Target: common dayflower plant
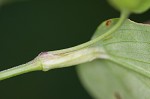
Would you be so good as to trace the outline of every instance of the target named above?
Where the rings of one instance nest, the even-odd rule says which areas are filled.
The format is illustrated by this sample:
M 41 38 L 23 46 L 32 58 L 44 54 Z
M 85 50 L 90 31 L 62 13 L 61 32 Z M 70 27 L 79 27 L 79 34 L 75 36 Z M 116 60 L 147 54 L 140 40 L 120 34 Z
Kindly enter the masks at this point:
M 150 95 L 150 36 L 150 25 L 143 24 L 134 22 L 126 18 L 132 13 L 142 13 L 150 8 L 150 0 L 108 0 L 109 3 L 115 8 L 121 12 L 120 18 L 110 19 L 104 22 L 98 27 L 91 40 L 83 44 L 70 48 L 55 51 L 43 52 L 38 55 L 35 59 L 25 64 L 17 66 L 13 68 L 6 70 L 0 72 L 0 80 L 4 80 L 9 78 L 15 76 L 28 72 L 41 70 L 46 71 L 56 68 L 61 68 L 70 66 L 74 65 L 78 65 L 77 70 L 80 78 L 83 85 L 92 96 L 97 99 L 149 99 Z

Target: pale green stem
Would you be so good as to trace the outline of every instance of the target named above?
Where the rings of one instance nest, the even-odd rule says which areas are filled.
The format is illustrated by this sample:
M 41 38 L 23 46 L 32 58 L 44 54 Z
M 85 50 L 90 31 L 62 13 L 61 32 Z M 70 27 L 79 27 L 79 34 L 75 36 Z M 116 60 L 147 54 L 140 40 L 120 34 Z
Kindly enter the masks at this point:
M 5 79 L 9 78 L 22 74 L 27 73 L 33 71 L 42 70 L 42 68 L 40 62 L 36 61 L 32 60 L 34 61 L 28 62 L 28 63 L 17 66 L 10 69 L 5 70 L 0 72 L 0 81 Z
M 81 49 L 89 46 L 107 37 L 116 31 L 124 22 L 128 17 L 130 13 L 127 11 L 123 11 L 122 10 L 121 15 L 118 22 L 108 31 L 102 35 L 92 40 L 87 42 L 74 47 L 69 48 L 60 50 L 53 51 L 53 53 L 62 53 L 69 52 Z
M 0 73 L 0 80 L 2 80 L 15 76 L 25 73 L 29 72 L 34 71 L 40 70 L 47 71 L 50 69 L 65 67 L 66 67 L 82 63 L 86 62 L 91 61 L 94 59 L 101 57 L 102 58 L 107 58 L 107 56 L 105 54 L 104 50 L 99 48 L 93 47 L 95 48 L 87 48 L 79 50 L 74 52 L 70 52 L 66 53 L 56 54 L 50 52 L 46 52 L 39 54 L 39 56 L 32 61 L 22 65 L 20 65 L 16 67 L 2 71 Z
M 50 69 L 57 68 L 66 67 L 78 64 L 83 63 L 94 60 L 94 59 L 99 58 L 108 58 L 108 56 L 106 55 L 104 50 L 100 48 L 95 47 L 93 48 L 89 46 L 92 45 L 110 35 L 116 31 L 123 23 L 127 18 L 129 14 L 128 12 L 124 11 L 122 13 L 119 21 L 108 31 L 102 35 L 88 42 L 71 48 L 55 51 L 48 52 L 42 53 L 36 58 L 32 61 L 26 64 L 20 65 L 16 67 L 2 71 L 0 73 L 0 80 L 2 80 L 15 76 L 25 73 L 33 71 L 41 70 L 46 71 Z
M 98 47 L 89 47 L 91 48 L 86 48 L 71 52 L 66 53 L 56 54 L 52 52 L 44 53 L 38 57 L 37 58 L 41 61 L 43 69 L 43 71 L 47 71 L 51 69 L 58 68 L 66 67 L 79 64 L 91 61 L 97 58 L 108 58 L 108 57 L 103 49 Z

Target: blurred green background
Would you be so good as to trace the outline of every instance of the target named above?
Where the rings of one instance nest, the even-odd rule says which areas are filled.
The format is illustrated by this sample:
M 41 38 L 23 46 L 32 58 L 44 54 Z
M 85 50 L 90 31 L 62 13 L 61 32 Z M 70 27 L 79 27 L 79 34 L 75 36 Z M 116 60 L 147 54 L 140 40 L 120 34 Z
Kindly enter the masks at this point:
M 74 46 L 85 42 L 89 40 L 96 28 L 101 22 L 110 18 L 119 17 L 119 13 L 111 7 L 108 4 L 105 0 L 38 0 L 24 0 L 23 2 L 19 2 L 9 3 L 4 5 L 0 7 L 0 71 L 29 61 L 36 57 L 40 52 L 66 48 Z M 79 80 L 74 66 L 69 68 L 57 69 L 46 72 L 34 72 L 25 74 L 9 79 L 0 82 L 0 99 L 92 99 L 85 90 L 82 86 Z M 150 19 L 150 10 L 145 13 L 140 15 L 131 15 L 130 19 L 139 22 L 144 22 Z

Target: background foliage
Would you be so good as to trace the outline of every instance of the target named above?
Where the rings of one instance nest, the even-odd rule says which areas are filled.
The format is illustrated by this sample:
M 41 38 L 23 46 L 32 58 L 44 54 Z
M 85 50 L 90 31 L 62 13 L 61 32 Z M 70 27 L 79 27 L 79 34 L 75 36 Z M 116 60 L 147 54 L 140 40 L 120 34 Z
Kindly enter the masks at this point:
M 98 0 L 44 0 L 40 1 L 34 0 L 30 0 L 22 2 L 8 3 L 0 7 L 0 56 L 1 54 L 0 61 L 0 71 L 23 63 L 27 62 L 32 59 L 36 56 L 42 51 L 54 50 L 59 49 L 65 48 L 73 46 L 80 44 L 89 40 L 98 25 L 103 21 L 110 18 L 119 17 L 119 13 L 111 7 L 110 7 L 106 1 Z M 5 99 L 40 99 L 92 99 L 85 91 L 80 83 L 78 78 L 76 74 L 75 67 L 71 67 L 67 68 L 60 69 L 54 70 L 47 72 L 38 72 L 30 73 L 22 75 L 0 82 L 0 98 Z M 131 15 L 130 19 L 131 19 L 137 22 L 144 22 L 149 20 L 150 15 L 150 11 L 140 15 Z

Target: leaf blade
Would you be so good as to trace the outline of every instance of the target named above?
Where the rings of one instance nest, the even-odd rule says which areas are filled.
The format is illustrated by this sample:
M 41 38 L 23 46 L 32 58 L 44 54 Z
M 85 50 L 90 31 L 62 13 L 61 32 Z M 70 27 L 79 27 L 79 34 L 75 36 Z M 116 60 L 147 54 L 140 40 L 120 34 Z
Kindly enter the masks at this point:
M 150 25 L 145 25 L 136 23 L 129 20 L 126 20 L 126 21 L 120 29 L 113 34 L 108 37 L 104 39 L 103 39 L 94 45 L 95 46 L 103 47 L 109 57 L 109 59 L 105 60 L 96 60 L 92 62 L 80 65 L 78 68 L 78 72 L 81 79 L 87 89 L 96 99 L 144 99 L 149 99 L 150 95 L 149 96 L 150 88 L 149 84 L 150 80 L 150 38 Z M 101 35 L 108 30 L 116 23 L 118 19 L 113 19 L 112 18 L 110 26 L 106 26 L 107 21 L 103 22 L 98 28 L 95 33 L 95 34 L 92 39 L 96 38 L 96 37 Z

